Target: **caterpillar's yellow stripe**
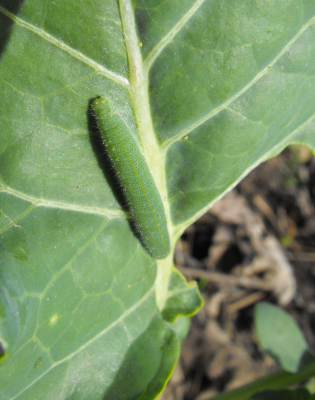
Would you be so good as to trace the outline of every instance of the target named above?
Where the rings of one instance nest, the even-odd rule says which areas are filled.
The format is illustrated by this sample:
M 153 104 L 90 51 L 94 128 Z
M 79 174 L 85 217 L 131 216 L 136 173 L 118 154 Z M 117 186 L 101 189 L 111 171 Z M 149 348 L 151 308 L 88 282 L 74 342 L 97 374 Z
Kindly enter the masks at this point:
M 169 254 L 170 248 L 170 243 L 165 212 L 161 197 L 139 145 L 134 137 L 129 131 L 122 119 L 111 107 L 108 99 L 101 97 L 95 100 L 92 105 L 98 125 L 101 134 L 108 154 L 121 185 L 130 209 L 133 221 L 141 237 L 143 244 L 152 256 L 157 259 L 163 259 Z

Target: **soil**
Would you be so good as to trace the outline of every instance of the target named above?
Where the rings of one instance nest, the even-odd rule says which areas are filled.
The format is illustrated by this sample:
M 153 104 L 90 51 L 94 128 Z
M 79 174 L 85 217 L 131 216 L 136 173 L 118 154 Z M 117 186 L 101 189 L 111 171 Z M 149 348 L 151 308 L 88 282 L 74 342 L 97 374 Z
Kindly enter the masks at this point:
M 188 279 L 197 279 L 204 301 L 204 307 L 192 320 L 190 330 L 182 345 L 181 357 L 167 386 L 159 400 L 202 400 L 247 383 L 278 369 L 277 365 L 260 347 L 254 333 L 253 318 L 255 304 L 260 301 L 268 301 L 281 307 L 291 314 L 302 330 L 311 349 L 315 350 L 315 158 L 307 148 L 292 146 L 276 157 L 262 164 L 248 175 L 234 190 L 227 195 L 185 232 L 178 244 L 175 255 L 175 264 Z

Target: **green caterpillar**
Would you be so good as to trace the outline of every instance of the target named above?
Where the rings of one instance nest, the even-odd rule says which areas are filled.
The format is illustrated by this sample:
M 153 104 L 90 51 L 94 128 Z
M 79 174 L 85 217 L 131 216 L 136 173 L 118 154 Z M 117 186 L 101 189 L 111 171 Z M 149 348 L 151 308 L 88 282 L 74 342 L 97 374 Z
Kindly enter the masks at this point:
M 140 235 L 143 244 L 151 255 L 156 259 L 163 259 L 170 253 L 170 243 L 165 212 L 161 197 L 155 183 L 143 154 L 135 138 L 129 131 L 122 119 L 116 112 L 112 110 L 108 99 L 103 97 L 95 99 L 92 105 L 100 133 L 102 136 L 108 154 L 121 185 L 130 209 L 134 224 Z

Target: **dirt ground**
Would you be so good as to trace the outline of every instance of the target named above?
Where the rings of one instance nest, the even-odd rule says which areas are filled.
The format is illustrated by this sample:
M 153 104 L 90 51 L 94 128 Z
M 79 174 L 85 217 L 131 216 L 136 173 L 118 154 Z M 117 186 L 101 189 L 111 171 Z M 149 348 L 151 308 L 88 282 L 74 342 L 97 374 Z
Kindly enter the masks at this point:
M 249 382 L 278 368 L 270 357 L 262 351 L 256 339 L 253 324 L 254 305 L 262 300 L 281 306 L 293 316 L 300 326 L 311 349 L 315 348 L 315 159 L 307 148 L 292 146 L 281 154 L 261 165 L 185 232 L 177 246 L 175 257 L 175 264 L 187 278 L 197 280 L 205 303 L 204 307 L 192 320 L 190 332 L 182 344 L 182 354 L 168 385 L 158 400 L 204 400 L 220 392 L 229 390 Z

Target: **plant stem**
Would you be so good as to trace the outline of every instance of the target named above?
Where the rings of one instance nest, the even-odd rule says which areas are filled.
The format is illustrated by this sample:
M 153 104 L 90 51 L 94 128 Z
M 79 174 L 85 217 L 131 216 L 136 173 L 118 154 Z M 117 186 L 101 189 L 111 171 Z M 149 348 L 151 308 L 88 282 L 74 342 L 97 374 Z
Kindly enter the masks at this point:
M 302 381 L 310 378 L 315 375 L 315 361 L 306 366 L 303 370 L 295 374 L 289 373 L 282 370 L 266 376 L 255 381 L 251 383 L 236 389 L 229 392 L 223 393 L 211 398 L 211 400 L 246 400 L 253 394 L 259 391 L 270 389 L 282 389 L 296 384 Z M 210 400 L 210 398 L 206 399 Z

